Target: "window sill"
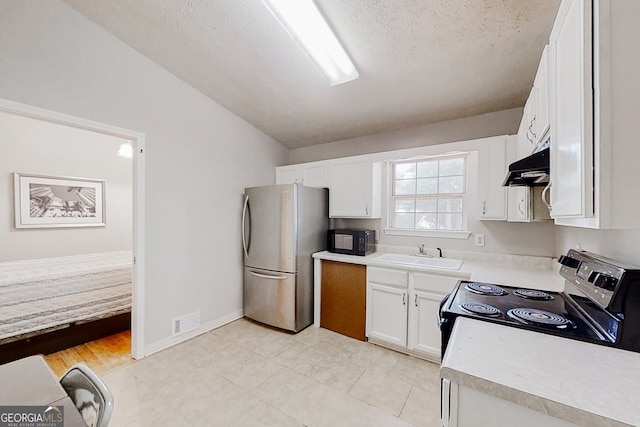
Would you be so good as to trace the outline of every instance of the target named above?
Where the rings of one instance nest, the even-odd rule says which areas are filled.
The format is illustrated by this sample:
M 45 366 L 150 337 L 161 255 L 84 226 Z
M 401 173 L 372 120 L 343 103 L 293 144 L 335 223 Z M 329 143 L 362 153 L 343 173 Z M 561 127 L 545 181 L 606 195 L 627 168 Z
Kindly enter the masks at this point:
M 412 236 L 429 237 L 451 239 L 468 239 L 472 232 L 464 231 L 455 231 L 433 230 L 417 230 L 403 229 L 385 228 L 383 232 L 387 235 Z

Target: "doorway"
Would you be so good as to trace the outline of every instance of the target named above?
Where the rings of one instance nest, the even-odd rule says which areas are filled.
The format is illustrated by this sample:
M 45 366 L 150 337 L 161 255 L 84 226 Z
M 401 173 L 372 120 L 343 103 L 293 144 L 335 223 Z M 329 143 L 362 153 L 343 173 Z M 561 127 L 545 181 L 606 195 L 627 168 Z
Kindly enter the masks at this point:
M 145 259 L 144 238 L 144 170 L 145 137 L 143 133 L 85 119 L 5 99 L 0 98 L 0 111 L 11 114 L 23 116 L 80 129 L 91 131 L 105 135 L 117 137 L 130 142 L 133 148 L 132 171 L 132 245 L 133 259 L 132 272 L 131 345 L 131 354 L 134 359 L 144 358 L 144 292 L 145 288 L 144 273 Z

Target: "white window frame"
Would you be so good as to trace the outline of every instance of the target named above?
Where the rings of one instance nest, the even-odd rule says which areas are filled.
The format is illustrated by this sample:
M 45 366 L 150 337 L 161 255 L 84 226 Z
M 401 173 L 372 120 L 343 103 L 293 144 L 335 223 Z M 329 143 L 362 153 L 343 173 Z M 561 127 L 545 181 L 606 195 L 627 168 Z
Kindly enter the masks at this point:
M 452 152 L 435 155 L 411 157 L 413 158 L 397 159 L 387 161 L 387 175 L 386 220 L 387 226 L 384 230 L 385 234 L 392 235 L 432 237 L 458 239 L 468 239 L 471 233 L 468 228 L 469 195 L 468 191 L 469 159 L 469 152 Z M 395 164 L 433 160 L 447 159 L 445 158 L 464 158 L 464 187 L 465 191 L 460 195 L 463 204 L 462 217 L 462 230 L 433 230 L 396 228 L 392 226 L 395 210 L 395 196 L 394 192 L 395 174 Z M 452 196 L 458 196 L 458 193 Z

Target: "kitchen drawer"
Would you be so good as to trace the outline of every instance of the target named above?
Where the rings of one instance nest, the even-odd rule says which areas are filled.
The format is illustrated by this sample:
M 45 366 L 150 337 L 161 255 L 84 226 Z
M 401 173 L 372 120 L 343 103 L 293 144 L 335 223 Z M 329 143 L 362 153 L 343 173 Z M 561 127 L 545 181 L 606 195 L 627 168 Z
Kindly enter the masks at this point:
M 420 273 L 413 273 L 413 285 L 414 289 L 439 293 L 443 295 L 450 293 L 461 278 L 442 276 L 432 275 Z
M 369 282 L 374 282 L 406 288 L 408 287 L 408 272 L 406 271 L 397 270 L 382 268 L 372 267 L 368 267 L 367 272 L 367 278 Z

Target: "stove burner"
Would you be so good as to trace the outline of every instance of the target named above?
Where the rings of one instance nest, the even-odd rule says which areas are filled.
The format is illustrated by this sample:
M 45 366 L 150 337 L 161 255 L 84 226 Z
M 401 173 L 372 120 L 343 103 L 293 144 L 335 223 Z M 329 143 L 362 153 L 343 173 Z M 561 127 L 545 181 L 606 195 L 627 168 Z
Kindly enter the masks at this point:
M 542 310 L 530 308 L 515 308 L 507 311 L 507 315 L 513 319 L 526 324 L 534 324 L 534 325 L 550 327 L 560 329 L 566 329 L 573 326 L 572 322 L 560 315 Z
M 499 316 L 503 313 L 495 307 L 485 304 L 481 303 L 469 302 L 471 303 L 464 303 L 458 306 L 462 309 L 471 313 L 483 316 Z
M 490 284 L 485 283 L 473 282 L 469 282 L 465 287 L 465 289 L 478 294 L 485 295 L 498 296 L 505 295 L 508 293 L 504 289 L 498 286 Z
M 548 300 L 553 299 L 553 296 L 545 292 L 537 290 L 523 289 L 516 289 L 513 293 L 518 296 L 526 299 L 541 300 Z

